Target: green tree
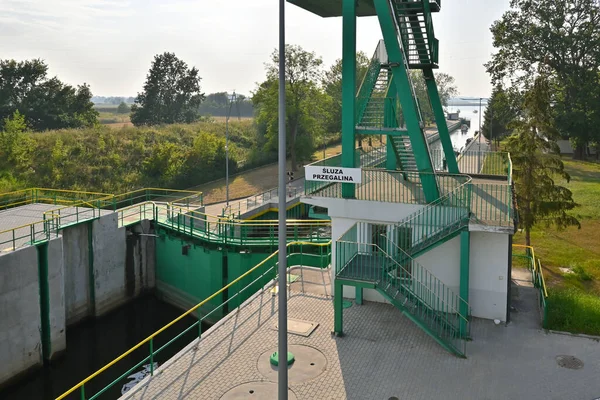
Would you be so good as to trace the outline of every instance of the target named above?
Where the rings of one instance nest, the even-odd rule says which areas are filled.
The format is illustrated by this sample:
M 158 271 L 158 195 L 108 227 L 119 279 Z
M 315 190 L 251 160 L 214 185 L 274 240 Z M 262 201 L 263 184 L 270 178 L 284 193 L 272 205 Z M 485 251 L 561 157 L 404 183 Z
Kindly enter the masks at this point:
M 342 90 L 342 59 L 337 59 L 329 70 L 325 71 L 322 81 L 323 86 L 326 94 L 330 96 L 332 100 L 332 108 L 329 122 L 327 128 L 328 132 L 341 132 Z M 356 90 L 357 94 L 369 66 L 370 60 L 364 52 L 359 51 L 356 55 Z
M 30 128 L 37 131 L 52 129 L 89 127 L 97 123 L 98 112 L 94 109 L 91 101 L 92 95 L 89 87 L 85 84 L 75 87 L 62 83 L 57 77 L 47 78 L 48 67 L 43 60 L 34 60 L 18 62 L 14 60 L 0 60 L 0 120 L 4 120 L 14 114 L 17 109 L 25 117 L 25 121 Z
M 331 107 L 331 99 L 322 89 L 319 84 L 322 78 L 322 59 L 313 52 L 308 52 L 296 45 L 286 45 L 286 115 L 287 151 L 290 155 L 293 172 L 297 170 L 298 161 L 309 160 L 314 150 L 314 139 L 325 133 Z M 267 74 L 267 80 L 259 85 L 253 96 L 253 102 L 257 110 L 257 124 L 264 133 L 263 137 L 259 145 L 263 145 L 265 150 L 273 152 L 277 149 L 278 139 L 278 50 L 271 55 L 271 62 L 266 64 Z
M 429 97 L 425 80 L 421 71 L 414 70 L 410 71 L 412 81 L 415 88 L 415 92 L 419 103 L 423 120 L 427 124 L 435 122 L 435 118 Z M 455 83 L 455 79 L 450 75 L 446 73 L 435 73 L 435 77 L 439 95 L 442 106 L 446 107 L 450 98 L 459 94 Z
M 510 124 L 514 120 L 519 116 L 519 109 L 514 105 L 519 103 L 514 99 L 511 100 L 511 95 L 502 86 L 498 84 L 494 88 L 484 113 L 482 131 L 485 137 L 496 142 L 497 147 L 501 139 L 511 135 L 512 131 Z
M 131 109 L 130 108 L 125 102 L 121 102 L 117 108 L 117 113 L 121 114 L 125 114 L 129 113 Z
M 189 123 L 198 120 L 200 116 L 198 108 L 205 96 L 201 93 L 199 72 L 195 67 L 189 68 L 185 62 L 177 58 L 174 53 L 165 52 L 164 54 L 156 55 L 153 61 L 141 93 L 139 93 L 131 110 L 131 120 L 134 125 L 148 125 L 182 123 Z
M 570 177 L 564 168 L 555 139 L 559 135 L 554 125 L 550 100 L 550 83 L 546 76 L 542 75 L 536 79 L 531 90 L 526 94 L 524 104 L 524 117 L 514 122 L 514 134 L 508 139 L 507 148 L 510 152 L 513 163 L 513 170 L 520 225 L 525 231 L 527 245 L 531 245 L 531 228 L 541 222 L 547 226 L 554 225 L 560 229 L 570 225 L 580 226 L 578 221 L 567 212 L 576 206 L 570 190 L 555 183 L 555 178 L 559 177 L 569 181 Z
M 562 133 L 570 138 L 576 149 L 576 158 L 583 158 L 585 149 L 589 142 L 598 142 L 600 130 L 596 129 L 600 120 L 598 102 L 600 88 L 598 76 L 600 65 L 600 12 L 597 0 L 510 0 L 511 9 L 492 25 L 491 29 L 494 39 L 494 45 L 498 50 L 486 67 L 492 78 L 494 83 L 508 83 L 519 90 L 524 91 L 531 87 L 540 66 L 547 68 L 553 89 L 552 94 L 557 127 Z

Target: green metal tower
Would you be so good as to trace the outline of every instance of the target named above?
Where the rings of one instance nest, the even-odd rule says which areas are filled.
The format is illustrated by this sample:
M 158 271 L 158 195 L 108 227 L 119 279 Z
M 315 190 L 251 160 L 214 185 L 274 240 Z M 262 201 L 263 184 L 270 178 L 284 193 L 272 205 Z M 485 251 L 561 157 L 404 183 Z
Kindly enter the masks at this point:
M 386 168 L 391 170 L 418 171 L 426 200 L 433 203 L 440 195 L 430 154 L 419 102 L 416 96 L 410 73 L 411 69 L 422 70 L 448 167 L 449 173 L 459 173 L 433 71 L 438 67 L 438 40 L 435 36 L 431 14 L 440 10 L 442 0 L 287 0 L 291 3 L 323 17 L 343 16 L 342 119 L 342 167 L 356 167 L 354 140 L 356 134 L 377 135 L 387 135 L 387 153 Z M 378 16 L 383 38 L 379 43 L 359 90 L 355 94 L 356 72 L 356 18 L 365 16 Z M 342 190 L 344 198 L 354 198 L 354 185 L 345 183 Z

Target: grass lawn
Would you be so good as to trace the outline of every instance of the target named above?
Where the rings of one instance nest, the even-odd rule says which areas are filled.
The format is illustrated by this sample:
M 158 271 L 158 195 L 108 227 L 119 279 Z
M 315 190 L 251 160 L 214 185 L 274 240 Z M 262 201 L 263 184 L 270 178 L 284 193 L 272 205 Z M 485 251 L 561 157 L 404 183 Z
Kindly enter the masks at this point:
M 549 291 L 548 326 L 551 329 L 600 335 L 600 163 L 575 161 L 564 158 L 565 168 L 571 176 L 571 182 L 559 182 L 573 192 L 573 197 L 580 206 L 570 212 L 581 222 L 581 230 L 574 226 L 558 232 L 555 228 L 536 227 L 532 232 L 532 243 L 538 256 L 542 261 L 544 274 Z M 513 243 L 524 244 L 524 233 L 516 233 Z

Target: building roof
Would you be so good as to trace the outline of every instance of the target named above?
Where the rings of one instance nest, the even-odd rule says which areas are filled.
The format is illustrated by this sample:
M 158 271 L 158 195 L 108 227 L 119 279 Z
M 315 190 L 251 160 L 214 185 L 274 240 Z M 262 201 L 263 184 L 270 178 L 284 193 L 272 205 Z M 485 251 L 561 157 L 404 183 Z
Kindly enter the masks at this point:
M 338 17 L 342 15 L 342 0 L 287 0 L 288 2 L 320 16 L 323 17 Z M 357 14 L 359 17 L 370 16 L 375 16 L 376 14 L 375 8 L 372 0 L 357 0 Z

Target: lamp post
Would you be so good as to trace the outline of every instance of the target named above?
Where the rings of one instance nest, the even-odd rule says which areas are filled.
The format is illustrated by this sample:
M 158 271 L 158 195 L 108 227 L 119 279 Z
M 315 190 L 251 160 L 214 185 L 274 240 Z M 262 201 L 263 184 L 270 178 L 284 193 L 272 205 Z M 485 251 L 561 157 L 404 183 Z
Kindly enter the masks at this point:
M 286 212 L 286 96 L 285 89 L 286 85 L 285 76 L 285 0 L 279 0 L 279 78 L 278 133 L 278 250 L 278 356 L 279 363 L 278 370 L 278 400 L 288 400 L 288 379 L 287 356 L 288 351 L 287 334 L 287 261 Z
M 229 204 L 229 137 L 228 122 L 230 117 L 233 104 L 236 99 L 235 89 L 232 95 L 227 95 L 227 101 L 229 102 L 229 106 L 226 117 L 226 143 L 225 147 L 226 163 L 226 207 L 228 210 Z

